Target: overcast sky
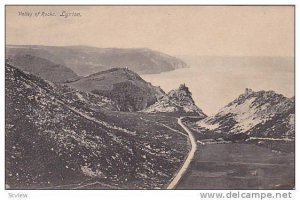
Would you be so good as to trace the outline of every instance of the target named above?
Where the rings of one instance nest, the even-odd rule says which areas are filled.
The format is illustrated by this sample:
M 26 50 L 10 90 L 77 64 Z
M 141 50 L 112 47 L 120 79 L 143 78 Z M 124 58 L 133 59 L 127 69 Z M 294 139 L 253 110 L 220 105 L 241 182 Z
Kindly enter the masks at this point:
M 105 6 L 91 7 L 87 6 L 81 7 L 36 7 L 6 6 L 6 44 L 31 44 L 64 46 L 65 45 L 86 45 L 100 47 L 139 48 L 146 47 L 173 55 L 227 56 L 294 56 L 294 8 L 290 6 L 283 7 L 273 6 L 257 6 L 253 7 L 245 6 L 241 7 L 235 6 L 215 6 L 211 7 L 195 6 L 178 7 L 172 6 L 141 6 L 133 7 L 117 6 L 109 7 Z M 19 11 L 37 12 L 50 11 L 56 13 L 56 17 L 29 17 L 19 16 Z M 66 18 L 58 16 L 62 11 L 73 12 L 81 12 L 81 17 L 72 17 Z

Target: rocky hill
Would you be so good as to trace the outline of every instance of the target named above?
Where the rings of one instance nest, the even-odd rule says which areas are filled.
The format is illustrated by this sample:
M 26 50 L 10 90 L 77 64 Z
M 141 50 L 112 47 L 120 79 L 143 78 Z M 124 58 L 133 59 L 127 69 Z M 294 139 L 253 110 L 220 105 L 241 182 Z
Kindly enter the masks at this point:
M 31 55 L 27 54 L 21 55 L 17 54 L 17 55 L 12 56 L 8 59 L 9 63 L 17 67 L 22 70 L 33 74 L 39 76 L 44 79 L 54 82 L 64 82 L 78 79 L 79 78 L 76 73 L 75 74 L 72 70 L 61 64 L 57 64 L 46 59 Z
M 6 45 L 6 56 L 8 57 L 16 55 L 30 55 L 46 59 L 57 64 L 64 65 L 71 69 L 79 75 L 84 76 L 88 75 L 112 68 L 119 67 L 127 67 L 139 74 L 145 74 L 160 73 L 166 71 L 170 71 L 178 68 L 182 68 L 187 66 L 184 62 L 172 56 L 159 52 L 148 49 L 129 49 L 107 48 L 99 48 L 84 46 L 67 46 L 63 47 L 47 46 L 42 46 L 34 45 L 30 46 L 24 45 Z
M 81 92 L 64 85 L 57 85 L 33 75 L 26 73 L 7 63 L 5 68 L 5 163 L 6 189 L 37 189 L 41 188 L 60 189 L 83 189 L 93 187 L 99 189 L 115 189 L 124 188 L 147 189 L 161 188 L 168 183 L 181 164 L 187 151 L 186 137 L 159 124 L 153 119 L 145 121 L 140 120 L 150 117 L 136 114 L 118 112 L 114 102 L 103 96 Z
M 184 115 L 195 115 L 199 116 L 203 118 L 207 116 L 203 112 L 203 111 L 196 106 L 194 101 L 192 98 L 192 94 L 189 90 L 187 86 L 184 85 L 186 84 L 182 84 L 178 89 L 170 91 L 167 95 L 165 95 L 154 104 L 147 108 L 143 110 L 143 112 L 152 113 L 176 113 Z
M 68 83 L 68 85 L 82 91 L 90 92 L 104 96 L 105 96 L 113 100 L 118 104 L 121 111 L 136 111 L 141 110 L 155 103 L 159 98 L 165 94 L 159 87 L 152 86 L 151 84 L 143 80 L 139 75 L 132 71 L 126 68 L 114 68 L 112 69 L 96 73 L 80 79 L 76 81 Z
M 294 99 L 287 98 L 280 94 L 278 94 L 273 91 L 261 91 L 255 92 L 250 89 L 246 89 L 245 93 L 241 95 L 236 99 L 223 108 L 215 115 L 207 118 L 199 122 L 198 125 L 204 128 L 225 134 L 233 134 L 244 133 L 247 135 L 255 137 L 289 138 L 294 138 L 295 133 L 294 130 L 294 122 L 295 108 Z

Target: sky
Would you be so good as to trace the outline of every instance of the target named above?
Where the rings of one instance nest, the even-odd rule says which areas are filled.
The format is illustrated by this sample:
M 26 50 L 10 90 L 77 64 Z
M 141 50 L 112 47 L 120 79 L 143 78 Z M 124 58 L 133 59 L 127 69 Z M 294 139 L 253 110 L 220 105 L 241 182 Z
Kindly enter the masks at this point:
M 70 45 L 84 45 L 100 47 L 137 48 L 149 48 L 173 55 L 214 56 L 294 56 L 294 8 L 290 6 L 80 6 L 70 7 L 54 6 L 50 7 L 40 6 L 35 7 L 13 6 L 6 6 L 6 44 L 28 44 L 61 46 Z M 59 16 L 63 11 L 80 13 L 80 17 L 66 17 Z M 57 16 L 33 16 L 38 12 L 53 12 Z M 19 12 L 28 12 L 34 14 L 30 17 L 19 15 Z

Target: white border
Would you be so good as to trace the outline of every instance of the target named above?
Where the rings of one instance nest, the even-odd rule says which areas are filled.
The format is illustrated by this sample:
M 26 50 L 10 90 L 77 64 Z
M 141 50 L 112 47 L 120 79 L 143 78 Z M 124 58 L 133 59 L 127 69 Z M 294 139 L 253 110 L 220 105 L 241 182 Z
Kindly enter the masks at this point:
M 91 199 L 128 199 L 132 200 L 139 199 L 147 200 L 160 199 L 169 199 L 178 200 L 187 199 L 191 200 L 195 199 L 200 200 L 199 192 L 206 192 L 202 190 L 181 190 L 171 191 L 161 190 L 155 191 L 153 190 L 149 191 L 134 190 L 112 191 L 108 191 L 102 190 L 98 191 L 94 190 L 76 191 L 66 191 L 68 190 L 60 191 L 56 190 L 50 191 L 8 191 L 4 190 L 4 121 L 5 123 L 4 114 L 5 105 L 4 102 L 4 79 L 4 52 L 5 48 L 4 43 L 4 5 L 9 4 L 68 4 L 127 4 L 187 4 L 216 5 L 220 4 L 223 5 L 241 5 L 245 4 L 250 5 L 269 5 L 267 4 L 276 5 L 285 4 L 296 5 L 296 33 L 299 33 L 300 18 L 298 13 L 297 15 L 298 6 L 300 6 L 300 1 L 294 0 L 246 0 L 242 1 L 234 0 L 204 0 L 200 1 L 182 0 L 123 0 L 109 0 L 105 1 L 101 0 L 87 0 L 83 1 L 77 0 L 48 0 L 41 2 L 41 0 L 33 0 L 29 1 L 13 0 L 8 1 L 6 0 L 1 1 L 0 21 L 1 25 L 1 45 L 0 52 L 3 59 L 2 70 L 0 70 L 0 78 L 1 82 L 0 87 L 1 99 L 0 97 L 1 113 L 1 118 L 0 125 L 1 129 L 0 140 L 1 148 L 0 161 L 0 177 L 1 199 L 21 199 L 19 198 L 9 198 L 8 193 L 21 193 L 23 192 L 29 195 L 28 199 L 37 200 L 70 199 L 74 200 Z M 300 188 L 298 179 L 296 179 L 296 191 L 291 191 L 293 195 L 293 199 L 300 199 L 300 193 L 299 195 Z M 299 170 L 299 156 L 300 154 L 299 149 L 296 145 L 296 175 Z M 300 57 L 298 49 L 299 45 L 299 40 L 296 35 L 296 58 Z M 299 120 L 298 116 L 300 107 L 296 106 L 296 123 L 299 124 Z M 299 144 L 298 128 L 297 124 L 296 127 L 296 144 Z M 298 94 L 300 86 L 300 84 L 296 78 L 296 94 Z M 296 77 L 299 77 L 299 70 L 297 70 L 297 61 L 296 63 Z M 275 193 L 280 191 L 269 191 Z

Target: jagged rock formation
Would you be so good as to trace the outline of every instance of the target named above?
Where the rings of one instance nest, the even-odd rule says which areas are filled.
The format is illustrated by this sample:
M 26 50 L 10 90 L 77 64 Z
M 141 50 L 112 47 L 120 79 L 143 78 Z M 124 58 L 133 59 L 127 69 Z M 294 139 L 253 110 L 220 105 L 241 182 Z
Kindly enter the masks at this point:
M 132 71 L 127 68 L 114 68 L 109 70 L 96 73 L 83 78 L 77 81 L 68 83 L 69 86 L 76 88 L 80 90 L 102 95 L 107 97 L 113 100 L 118 104 L 121 111 L 136 111 L 141 110 L 155 103 L 157 100 L 159 98 L 165 94 L 159 87 L 152 86 L 151 84 L 143 80 L 139 75 Z
M 243 94 L 220 110 L 216 115 L 207 118 L 198 122 L 198 126 L 216 133 L 231 134 L 236 134 L 243 133 L 250 136 L 255 137 L 286 138 L 294 140 L 295 132 L 294 127 L 295 105 L 294 98 L 288 98 L 276 93 L 273 91 L 261 91 L 255 92 L 250 89 L 246 89 L 244 94 Z
M 160 99 L 154 104 L 144 110 L 143 111 L 143 112 L 154 113 L 180 113 L 186 115 L 198 115 L 203 118 L 204 117 L 206 117 L 202 110 L 198 108 L 195 104 L 194 100 L 192 98 L 192 94 L 189 90 L 187 86 L 184 85 L 186 84 L 181 84 L 178 89 L 170 91 L 167 95 L 164 96 Z
M 72 70 L 61 64 L 57 64 L 46 59 L 27 54 L 23 55 L 16 55 L 8 59 L 8 62 L 13 65 L 24 71 L 28 72 L 41 77 L 41 78 L 54 82 L 65 82 L 78 79 L 79 78 L 76 73 L 75 74 Z
M 47 188 L 84 189 L 83 185 L 109 189 L 121 188 L 150 189 L 163 187 L 171 179 L 183 160 L 186 153 L 186 138 L 154 122 L 141 123 L 141 118 L 131 113 L 113 112 L 118 109 L 113 102 L 105 97 L 77 91 L 68 87 L 51 83 L 29 73 L 25 73 L 9 64 L 6 64 L 5 69 L 5 147 L 6 187 L 12 189 L 30 189 Z
M 140 74 L 148 74 L 159 73 L 185 67 L 188 66 L 182 61 L 172 56 L 159 52 L 148 49 L 129 49 L 107 48 L 100 48 L 84 46 L 67 46 L 63 47 L 30 45 L 6 45 L 6 52 L 7 56 L 22 55 L 30 55 L 46 59 L 54 63 L 66 66 L 81 76 L 85 76 L 112 68 L 128 66 L 132 70 Z

